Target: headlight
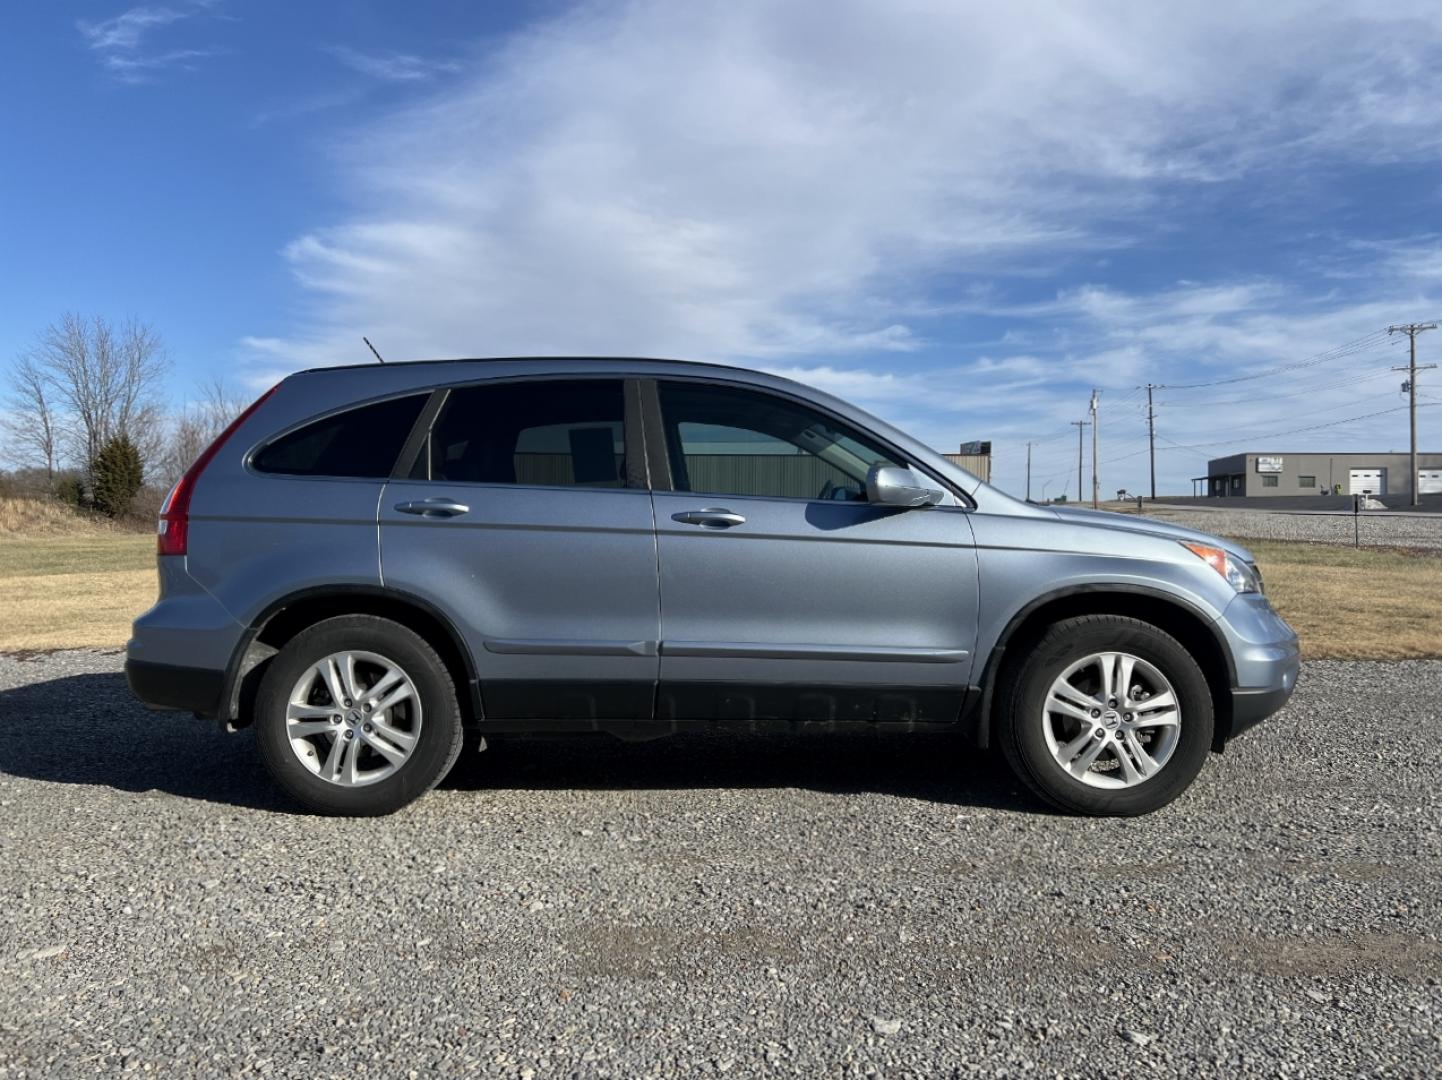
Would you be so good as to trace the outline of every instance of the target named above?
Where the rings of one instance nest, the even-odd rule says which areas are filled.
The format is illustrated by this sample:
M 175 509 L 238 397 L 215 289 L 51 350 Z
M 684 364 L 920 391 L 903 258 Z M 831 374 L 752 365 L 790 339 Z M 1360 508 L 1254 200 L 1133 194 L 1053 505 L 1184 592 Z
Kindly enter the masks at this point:
M 1234 557 L 1221 548 L 1192 542 L 1182 542 L 1185 547 L 1204 561 L 1215 570 L 1239 593 L 1260 593 L 1262 589 L 1259 573 L 1252 566 Z

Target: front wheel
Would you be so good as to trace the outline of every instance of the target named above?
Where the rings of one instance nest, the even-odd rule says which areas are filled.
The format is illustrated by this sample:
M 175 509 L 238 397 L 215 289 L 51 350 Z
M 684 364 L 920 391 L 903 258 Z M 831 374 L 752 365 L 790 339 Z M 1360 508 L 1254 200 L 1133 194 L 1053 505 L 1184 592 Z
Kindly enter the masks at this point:
M 1070 618 L 1050 626 L 1022 660 L 1005 671 L 998 701 L 999 742 L 1011 768 L 1033 791 L 1058 808 L 1081 814 L 1127 816 L 1147 813 L 1171 802 L 1197 777 L 1211 746 L 1214 720 L 1210 689 L 1197 662 L 1178 641 L 1155 626 L 1126 616 L 1100 615 Z
M 278 785 L 309 809 L 330 815 L 369 816 L 391 813 L 433 788 L 451 768 L 461 748 L 462 728 L 453 682 L 442 660 L 422 637 L 395 622 L 371 616 L 344 616 L 323 621 L 296 635 L 270 663 L 257 694 L 254 725 L 263 759 Z

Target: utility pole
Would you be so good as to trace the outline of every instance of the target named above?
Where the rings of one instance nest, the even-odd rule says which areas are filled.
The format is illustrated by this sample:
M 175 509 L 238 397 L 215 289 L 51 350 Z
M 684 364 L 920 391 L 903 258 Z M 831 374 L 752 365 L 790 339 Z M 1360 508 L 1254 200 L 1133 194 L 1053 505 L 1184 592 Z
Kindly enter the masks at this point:
M 1408 371 L 1407 387 L 1410 403 L 1410 478 L 1411 504 L 1414 508 L 1420 505 L 1417 428 L 1417 371 L 1436 368 L 1436 363 L 1418 367 L 1416 357 L 1416 338 L 1419 333 L 1438 328 L 1436 322 L 1393 325 L 1387 328 L 1388 334 L 1405 333 L 1409 336 L 1410 360 L 1408 367 L 1394 367 L 1393 371 Z
M 1155 417 L 1153 405 L 1153 390 L 1164 388 L 1158 385 L 1147 383 L 1149 442 L 1150 478 L 1151 499 L 1154 503 L 1156 499 L 1155 444 Z
M 1026 444 L 1027 451 L 1026 468 L 1026 501 L 1031 502 L 1031 467 L 1033 442 L 1029 441 Z
M 1093 388 L 1090 409 L 1092 432 L 1092 509 L 1099 509 L 1098 445 L 1098 400 L 1100 391 Z
M 1082 502 L 1084 497 L 1083 490 L 1083 479 L 1084 429 L 1090 425 L 1090 421 L 1074 421 L 1070 423 L 1078 428 L 1078 470 L 1077 474 L 1078 490 L 1078 503 Z

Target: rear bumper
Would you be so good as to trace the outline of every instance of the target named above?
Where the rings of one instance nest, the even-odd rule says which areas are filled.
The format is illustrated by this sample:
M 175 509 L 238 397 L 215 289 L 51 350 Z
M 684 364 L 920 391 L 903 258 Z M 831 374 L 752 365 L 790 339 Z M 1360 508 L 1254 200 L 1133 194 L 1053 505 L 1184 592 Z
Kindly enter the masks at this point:
M 141 700 L 152 707 L 191 711 L 205 717 L 214 717 L 217 713 L 225 682 L 225 671 L 220 671 L 128 659 L 125 665 L 125 673 L 130 690 Z
M 211 717 L 218 714 L 228 667 L 246 630 L 215 599 L 188 575 L 184 556 L 163 556 L 158 559 L 161 595 L 154 606 L 135 619 L 127 648 L 125 669 L 130 688 L 142 701 L 154 707 L 180 709 Z

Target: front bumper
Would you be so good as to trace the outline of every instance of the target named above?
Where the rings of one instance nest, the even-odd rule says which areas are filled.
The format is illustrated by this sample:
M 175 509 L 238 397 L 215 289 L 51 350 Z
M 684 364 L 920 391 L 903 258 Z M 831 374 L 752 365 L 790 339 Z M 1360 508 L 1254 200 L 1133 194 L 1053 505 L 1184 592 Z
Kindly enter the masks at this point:
M 1295 687 L 1295 676 L 1288 686 L 1269 690 L 1232 690 L 1232 706 L 1229 737 L 1233 737 L 1261 722 L 1280 710 L 1290 698 Z
M 1217 625 L 1227 639 L 1232 659 L 1231 715 L 1225 738 L 1231 738 L 1279 711 L 1288 701 L 1295 689 L 1300 669 L 1300 651 L 1297 635 L 1260 594 L 1241 594 L 1229 604 Z

